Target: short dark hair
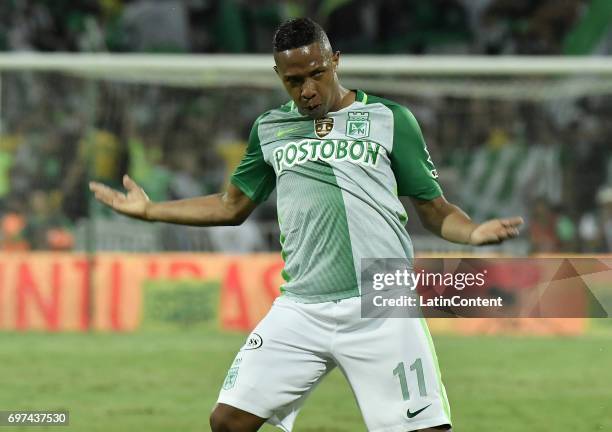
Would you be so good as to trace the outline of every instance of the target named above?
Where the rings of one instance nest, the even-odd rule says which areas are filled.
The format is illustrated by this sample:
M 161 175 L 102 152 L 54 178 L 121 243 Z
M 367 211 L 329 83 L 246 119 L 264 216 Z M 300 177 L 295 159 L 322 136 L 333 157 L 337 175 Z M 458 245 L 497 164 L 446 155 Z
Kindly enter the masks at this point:
M 273 38 L 273 47 L 275 52 L 285 51 L 291 49 L 302 47 L 316 42 L 329 43 L 326 33 L 321 26 L 309 18 L 298 18 L 283 22 L 277 29 Z

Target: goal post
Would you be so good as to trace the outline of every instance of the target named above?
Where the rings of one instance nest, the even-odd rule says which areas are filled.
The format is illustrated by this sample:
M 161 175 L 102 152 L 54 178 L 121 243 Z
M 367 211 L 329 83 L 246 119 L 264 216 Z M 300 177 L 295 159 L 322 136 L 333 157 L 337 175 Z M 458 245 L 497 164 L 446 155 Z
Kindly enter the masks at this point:
M 577 77 L 588 78 L 590 85 L 583 85 L 580 91 L 612 91 L 612 84 L 609 88 L 602 83 L 612 75 L 612 59 L 604 57 L 516 56 L 493 57 L 488 56 L 342 55 L 340 73 L 347 84 L 362 87 L 364 82 L 370 86 L 372 91 L 387 91 L 393 87 L 398 94 L 409 95 L 419 90 L 400 85 L 404 83 L 411 83 L 415 78 L 430 79 L 458 78 L 519 79 L 541 81 L 548 79 L 556 82 Z M 278 81 L 272 70 L 273 60 L 270 55 L 162 55 L 136 54 L 78 54 L 6 53 L 0 55 L 0 71 L 29 71 L 67 73 L 95 78 L 186 86 L 214 86 L 240 85 L 273 89 L 278 87 Z M 497 96 L 493 88 L 482 92 L 483 97 L 489 94 Z

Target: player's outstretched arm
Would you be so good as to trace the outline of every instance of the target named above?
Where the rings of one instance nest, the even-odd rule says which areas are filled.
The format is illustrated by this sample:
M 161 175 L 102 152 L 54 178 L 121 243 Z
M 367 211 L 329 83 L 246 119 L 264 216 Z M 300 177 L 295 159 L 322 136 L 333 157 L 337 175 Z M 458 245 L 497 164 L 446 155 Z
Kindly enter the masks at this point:
M 238 225 L 244 221 L 257 205 L 238 188 L 230 184 L 225 192 L 199 197 L 173 201 L 155 202 L 150 200 L 143 189 L 128 176 L 124 175 L 123 182 L 126 192 L 118 191 L 98 182 L 90 182 L 89 187 L 98 200 L 118 212 L 127 216 L 147 221 L 155 221 L 179 224 L 201 226 Z
M 445 197 L 441 196 L 429 201 L 412 199 L 413 203 L 421 221 L 425 227 L 437 235 L 451 242 L 474 245 L 474 246 L 496 244 L 515 237 L 519 236 L 519 228 L 523 223 L 523 218 L 515 217 L 489 220 L 479 224 L 474 223 L 460 208 L 448 202 Z

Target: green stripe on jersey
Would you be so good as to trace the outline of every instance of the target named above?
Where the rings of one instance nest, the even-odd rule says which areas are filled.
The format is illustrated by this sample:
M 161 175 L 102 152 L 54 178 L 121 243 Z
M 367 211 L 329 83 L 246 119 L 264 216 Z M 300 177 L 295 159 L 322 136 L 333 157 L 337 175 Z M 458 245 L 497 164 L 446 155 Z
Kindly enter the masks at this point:
M 354 266 L 345 207 L 341 190 L 338 186 L 333 170 L 326 162 L 309 162 L 302 165 L 292 167 L 290 171 L 283 172 L 278 183 L 278 210 L 282 217 L 283 254 L 287 259 L 283 273 L 283 277 L 291 275 L 282 288 L 284 294 L 303 302 L 323 302 L 352 297 L 359 295 L 356 270 Z M 293 227 L 299 227 L 298 233 Z
M 364 100 L 369 100 L 369 104 L 379 103 L 385 106 L 393 113 L 393 142 L 390 156 L 391 166 L 397 182 L 397 195 L 402 196 L 409 196 L 424 200 L 431 200 L 442 195 L 442 191 L 437 181 L 437 172 L 427 149 L 421 130 L 414 116 L 407 108 L 394 102 L 375 96 L 369 98 L 365 95 Z

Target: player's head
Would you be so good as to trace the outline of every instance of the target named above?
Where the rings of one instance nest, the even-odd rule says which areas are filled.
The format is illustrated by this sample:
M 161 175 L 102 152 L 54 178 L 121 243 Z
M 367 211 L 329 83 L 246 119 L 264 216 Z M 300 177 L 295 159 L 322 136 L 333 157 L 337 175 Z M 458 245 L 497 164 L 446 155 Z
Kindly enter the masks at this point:
M 298 107 L 299 112 L 313 118 L 320 118 L 329 112 L 333 104 L 337 102 L 339 91 L 339 85 L 336 73 L 339 59 L 339 52 L 333 52 L 328 38 L 321 26 L 307 18 L 300 18 L 287 21 L 280 25 L 273 38 L 275 70 L 289 94 Z

